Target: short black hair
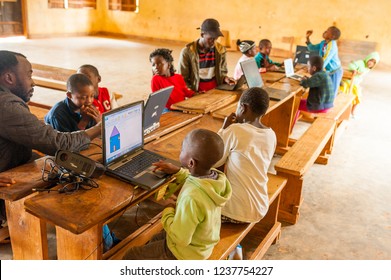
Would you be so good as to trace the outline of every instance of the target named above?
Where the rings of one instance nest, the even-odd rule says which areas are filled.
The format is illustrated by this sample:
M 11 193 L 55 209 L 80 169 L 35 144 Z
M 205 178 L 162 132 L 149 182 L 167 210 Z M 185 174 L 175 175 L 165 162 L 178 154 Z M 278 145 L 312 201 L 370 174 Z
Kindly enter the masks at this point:
M 333 40 L 337 40 L 339 39 L 341 35 L 341 31 L 336 27 L 335 26 L 331 26 L 330 28 L 333 38 Z
M 151 63 L 151 59 L 156 56 L 162 56 L 164 60 L 170 63 L 170 73 L 173 74 L 176 72 L 175 67 L 174 69 L 173 62 L 174 60 L 172 54 L 171 56 L 172 50 L 164 48 L 159 48 L 157 49 L 156 49 L 150 54 L 149 59 Z
M 240 101 L 241 104 L 245 104 L 249 106 L 250 110 L 258 116 L 263 116 L 266 112 L 269 106 L 269 96 L 267 92 L 263 89 L 259 87 L 254 87 L 248 89 L 243 92 Z
M 268 44 L 271 44 L 271 41 L 268 39 L 263 39 L 259 41 L 259 48 L 263 48 L 264 47 Z
M 67 81 L 67 91 L 72 93 L 82 87 L 87 86 L 93 86 L 92 82 L 91 81 L 86 75 L 77 73 L 70 76 Z
M 316 55 L 309 57 L 309 62 L 310 66 L 314 66 L 318 69 L 316 70 L 319 71 L 323 69 L 323 65 L 324 63 L 323 58 L 317 55 Z
M 96 76 L 100 76 L 98 69 L 94 66 L 89 64 L 85 64 L 81 66 L 80 65 L 79 70 L 83 68 L 86 69 L 91 72 Z
M 14 69 L 18 64 L 17 56 L 19 56 L 25 58 L 26 58 L 23 54 L 15 52 L 4 50 L 0 50 L 0 75 L 4 73 L 5 71 L 10 70 L 14 70 Z

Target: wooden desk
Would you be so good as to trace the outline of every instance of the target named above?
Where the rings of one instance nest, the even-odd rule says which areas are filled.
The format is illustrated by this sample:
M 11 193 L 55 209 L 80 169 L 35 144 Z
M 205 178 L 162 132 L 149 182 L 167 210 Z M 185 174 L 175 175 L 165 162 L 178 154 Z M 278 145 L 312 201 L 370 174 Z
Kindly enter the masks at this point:
M 201 128 L 208 129 L 216 132 L 222 127 L 223 121 L 220 119 L 213 118 L 211 115 L 203 115 L 201 118 L 193 122 L 188 125 L 169 134 L 160 138 L 160 139 L 150 143 L 145 146 L 146 149 L 153 151 L 173 160 L 178 160 L 182 144 L 184 138 L 190 131 L 194 129 Z
M 203 94 L 200 94 L 186 100 L 176 103 L 171 106 L 172 109 L 182 111 L 186 113 L 192 113 L 205 114 L 214 111 L 227 105 L 238 100 L 240 92 L 230 91 L 226 91 L 215 89 L 213 89 Z
M 80 190 L 70 194 L 54 192 L 47 193 L 45 192 L 25 200 L 25 204 L 26 211 L 39 218 L 42 223 L 49 222 L 56 226 L 57 254 L 58 259 L 102 259 L 102 226 L 111 218 L 121 214 L 129 207 L 133 206 L 157 192 L 159 188 L 151 192 L 139 188 L 135 188 L 130 184 L 108 176 L 104 175 L 95 181 L 99 184 L 99 188 L 88 190 Z
M 299 106 L 301 95 L 304 89 L 299 84 L 289 83 L 283 83 L 277 82 L 270 87 L 287 90 L 291 93 L 284 99 L 277 102 L 270 99 L 268 111 L 262 119 L 262 123 L 272 128 L 276 134 L 277 140 L 276 154 L 284 154 L 289 148 L 289 136 L 290 136 L 294 118 Z M 236 111 L 237 102 L 233 103 L 212 113 L 212 116 L 216 118 L 223 119 L 231 113 Z
M 261 73 L 261 76 L 265 84 L 269 85 L 274 83 L 285 77 L 285 73 L 283 72 L 277 72 L 267 71 L 269 72 Z
M 170 111 L 162 115 L 160 119 L 160 127 L 144 138 L 144 142 L 145 144 L 157 139 L 184 126 L 193 122 L 202 117 L 201 113 L 196 115 L 190 114 L 185 114 L 181 112 Z

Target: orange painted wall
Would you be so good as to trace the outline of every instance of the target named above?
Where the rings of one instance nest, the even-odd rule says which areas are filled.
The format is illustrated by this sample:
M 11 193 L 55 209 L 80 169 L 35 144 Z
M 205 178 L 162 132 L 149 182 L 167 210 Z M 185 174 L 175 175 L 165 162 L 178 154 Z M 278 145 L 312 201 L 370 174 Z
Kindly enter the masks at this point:
M 115 11 L 108 11 L 108 0 L 97 0 L 98 6 L 97 10 L 73 10 L 47 9 L 47 0 L 28 1 L 28 24 L 29 32 L 32 36 L 36 35 L 70 33 L 93 33 L 99 31 L 144 37 L 167 39 L 187 42 L 196 39 L 199 35 L 197 28 L 206 17 L 214 17 L 220 21 L 222 29 L 229 30 L 231 39 L 251 39 L 257 41 L 263 37 L 271 39 L 275 47 L 287 47 L 281 41 L 282 36 L 294 36 L 296 43 L 303 44 L 305 40 L 305 33 L 307 29 L 314 29 L 312 41 L 317 42 L 321 40 L 321 35 L 326 28 L 335 23 L 342 31 L 341 39 L 377 42 L 384 63 L 391 65 L 391 52 L 387 52 L 391 47 L 391 17 L 389 13 L 391 9 L 391 4 L 389 0 L 357 0 L 353 1 L 339 0 L 287 0 L 271 1 L 249 0 L 219 0 L 209 1 L 205 0 L 195 1 L 175 0 L 155 1 L 140 0 L 140 9 L 138 13 Z

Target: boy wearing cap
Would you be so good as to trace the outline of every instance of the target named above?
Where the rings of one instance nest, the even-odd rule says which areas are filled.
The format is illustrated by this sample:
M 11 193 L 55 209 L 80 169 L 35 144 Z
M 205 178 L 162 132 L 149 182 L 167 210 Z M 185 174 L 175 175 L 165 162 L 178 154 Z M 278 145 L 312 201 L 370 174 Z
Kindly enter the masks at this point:
M 227 76 L 228 72 L 226 58 L 226 48 L 217 42 L 218 37 L 223 36 L 218 21 L 212 18 L 204 20 L 201 26 L 201 37 L 197 40 L 186 45 L 186 47 L 182 49 L 179 60 L 178 72 L 183 76 L 188 87 L 194 91 L 204 92 L 214 88 L 223 83 L 230 84 L 235 84 L 235 80 Z

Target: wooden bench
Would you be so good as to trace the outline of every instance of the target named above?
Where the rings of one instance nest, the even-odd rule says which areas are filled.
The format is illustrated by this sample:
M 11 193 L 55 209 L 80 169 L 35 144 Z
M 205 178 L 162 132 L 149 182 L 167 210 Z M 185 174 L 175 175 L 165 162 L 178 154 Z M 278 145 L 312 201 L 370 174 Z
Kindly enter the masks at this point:
M 246 259 L 261 259 L 271 245 L 279 240 L 281 231 L 281 224 L 277 220 L 280 199 L 280 195 L 288 180 L 280 176 L 269 174 L 268 188 L 269 202 L 269 208 L 267 213 L 263 219 L 257 223 L 240 224 L 224 223 L 221 227 L 220 240 L 214 248 L 212 255 L 208 258 L 211 260 L 225 260 L 240 242 Z
M 282 157 L 275 165 L 275 170 L 277 171 L 277 175 L 280 175 L 288 179 L 287 184 L 282 193 L 279 214 L 279 220 L 294 224 L 298 221 L 299 215 L 299 211 L 302 201 L 302 193 L 303 177 L 319 156 L 327 157 L 332 143 L 336 124 L 335 120 L 326 118 L 317 118 L 308 129 L 293 145 Z
M 33 63 L 32 62 L 33 75 L 33 79 L 36 85 L 44 87 L 49 88 L 66 91 L 66 81 L 71 75 L 76 73 L 76 70 L 70 69 L 66 69 L 58 67 L 51 66 Z

